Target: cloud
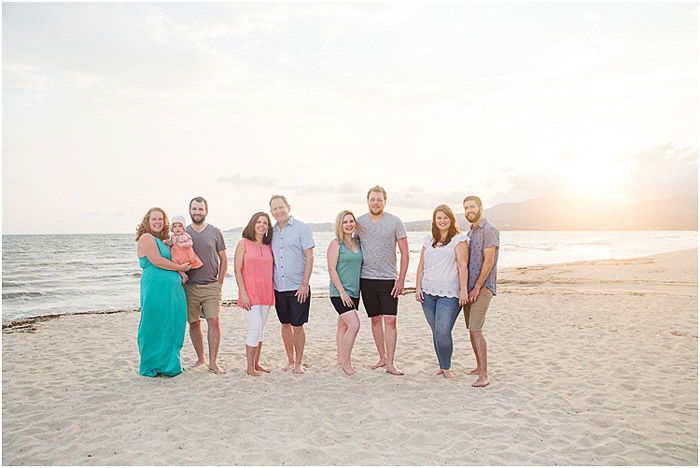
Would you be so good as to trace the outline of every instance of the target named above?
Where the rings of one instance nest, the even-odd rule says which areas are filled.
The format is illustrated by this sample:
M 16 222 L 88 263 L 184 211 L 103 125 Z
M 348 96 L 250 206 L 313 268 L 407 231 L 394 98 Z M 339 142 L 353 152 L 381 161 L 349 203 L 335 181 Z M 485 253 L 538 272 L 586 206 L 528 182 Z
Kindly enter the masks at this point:
M 218 179 L 218 182 L 230 184 L 235 185 L 243 185 L 247 186 L 251 185 L 258 186 L 271 186 L 277 183 L 276 179 L 265 176 L 255 175 L 245 175 L 235 174 L 230 176 L 223 176 Z
M 307 195 L 326 194 L 342 194 L 361 193 L 363 189 L 358 183 L 348 182 L 342 182 L 336 185 L 330 184 L 292 184 L 280 183 L 277 179 L 265 176 L 255 175 L 247 175 L 236 174 L 229 176 L 223 176 L 218 179 L 218 182 L 235 185 L 268 187 L 272 188 L 276 191 L 291 191 L 295 193 Z
M 663 198 L 681 194 L 698 194 L 698 154 L 696 148 L 678 147 L 669 143 L 662 145 L 656 146 L 635 154 L 626 154 L 621 159 L 632 164 L 632 168 L 623 182 L 622 187 L 625 194 L 636 199 L 644 199 Z
M 658 198 L 666 198 L 682 194 L 698 194 L 698 161 L 697 148 L 679 147 L 672 144 L 665 144 L 649 148 L 638 153 L 627 153 L 610 159 L 609 164 L 625 168 L 613 190 L 617 195 L 621 195 L 630 200 L 646 200 Z M 536 173 L 520 176 L 512 172 L 510 176 L 510 191 L 505 198 L 513 200 L 541 197 L 577 195 L 576 188 L 572 187 L 569 180 L 554 170 L 548 169 Z M 572 158 L 562 157 L 560 161 L 568 161 Z M 605 170 L 604 165 L 600 170 Z

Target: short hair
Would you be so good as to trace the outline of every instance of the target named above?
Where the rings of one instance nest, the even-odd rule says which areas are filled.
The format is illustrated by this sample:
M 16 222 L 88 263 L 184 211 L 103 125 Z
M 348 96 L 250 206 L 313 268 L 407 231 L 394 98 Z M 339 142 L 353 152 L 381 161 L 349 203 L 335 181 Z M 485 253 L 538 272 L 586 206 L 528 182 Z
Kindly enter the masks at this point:
M 383 194 L 385 201 L 387 200 L 387 194 L 384 188 L 380 186 L 376 185 L 368 190 L 367 195 L 367 199 L 369 199 L 371 193 L 374 192 L 378 192 Z
M 356 218 L 354 214 L 351 210 L 342 210 L 338 215 L 336 219 L 335 228 L 336 240 L 342 241 L 343 237 L 343 233 L 342 226 L 343 220 L 346 215 L 351 215 L 356 224 L 355 232 L 363 232 L 362 226 L 358 223 Z
M 263 236 L 263 244 L 267 245 L 271 244 L 272 236 L 272 226 L 271 221 L 267 213 L 261 212 L 256 212 L 251 218 L 247 225 L 244 229 L 242 233 L 242 237 L 254 242 L 256 241 L 255 230 L 255 226 L 260 216 L 266 217 L 268 224 L 268 229 L 267 233 Z
M 284 195 L 277 194 L 273 194 L 270 199 L 269 202 L 270 207 L 272 202 L 272 201 L 276 199 L 282 199 L 285 204 L 288 208 L 290 206 L 289 203 Z
M 468 201 L 475 201 L 480 209 L 482 209 L 482 203 L 481 199 L 478 196 L 472 195 L 465 197 L 462 204 L 463 205 Z
M 195 197 L 191 200 L 189 204 L 189 208 L 191 208 L 191 206 L 192 202 L 196 202 L 203 203 L 205 206 L 205 208 L 208 212 L 208 204 L 206 200 L 202 197 L 198 196 L 199 197 Z

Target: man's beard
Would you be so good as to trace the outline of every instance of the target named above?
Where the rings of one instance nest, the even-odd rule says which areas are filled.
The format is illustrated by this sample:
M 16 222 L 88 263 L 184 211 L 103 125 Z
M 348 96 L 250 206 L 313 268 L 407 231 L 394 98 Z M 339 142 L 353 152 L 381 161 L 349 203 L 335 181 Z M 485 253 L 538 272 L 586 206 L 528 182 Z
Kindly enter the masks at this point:
M 202 224 L 204 221 L 206 217 L 206 215 L 203 215 L 198 214 L 194 215 L 191 215 L 191 219 L 194 225 L 195 224 Z
M 480 218 L 481 214 L 481 212 L 480 210 L 475 213 L 471 213 L 467 214 L 467 220 L 472 223 Z
M 376 209 L 370 208 L 369 210 L 371 214 L 376 216 L 382 214 L 384 209 L 382 208 Z

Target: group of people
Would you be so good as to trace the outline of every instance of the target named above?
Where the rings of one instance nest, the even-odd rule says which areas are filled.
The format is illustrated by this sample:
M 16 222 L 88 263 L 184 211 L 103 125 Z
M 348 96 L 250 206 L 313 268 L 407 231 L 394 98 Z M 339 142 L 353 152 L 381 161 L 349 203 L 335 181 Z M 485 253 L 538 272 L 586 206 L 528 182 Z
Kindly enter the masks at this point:
M 220 338 L 221 289 L 228 267 L 226 247 L 221 230 L 205 222 L 208 211 L 207 201 L 197 196 L 190 201 L 189 212 L 192 223 L 186 227 L 182 216 L 173 217 L 172 230 L 166 213 L 160 208 L 149 209 L 137 229 L 137 252 L 143 272 L 141 283 L 141 319 L 138 332 L 141 376 L 176 375 L 182 372 L 180 357 L 187 320 L 197 359 L 194 367 L 206 364 L 201 319 L 206 319 L 208 327 L 209 370 L 220 375 L 226 371 L 217 363 Z M 368 213 L 357 217 L 348 209 L 338 213 L 335 224 L 335 236 L 327 250 L 330 302 L 338 314 L 337 331 L 337 364 L 348 376 L 357 373 L 350 356 L 360 327 L 358 312 L 361 299 L 369 319 L 379 359 L 370 369 L 384 368 L 388 374 L 404 375 L 396 365 L 398 297 L 403 293 L 409 261 L 409 251 L 406 230 L 400 219 L 384 210 L 388 198 L 385 189 L 376 185 L 367 192 Z M 273 195 L 268 203 L 274 224 L 266 212 L 257 212 L 250 218 L 235 249 L 234 266 L 239 295 L 238 306 L 244 310 L 248 325 L 245 345 L 248 375 L 257 376 L 271 371 L 260 364 L 264 330 L 270 309 L 275 306 L 288 363 L 281 370 L 304 374 L 303 356 L 306 341 L 304 325 L 308 322 L 311 298 L 310 280 L 313 267 L 315 245 L 311 228 L 291 215 L 291 207 L 285 195 Z M 463 309 L 477 365 L 470 373 L 478 376 L 473 386 L 488 386 L 487 350 L 482 328 L 490 300 L 496 293 L 496 275 L 500 232 L 484 218 L 481 200 L 473 195 L 463 200 L 464 216 L 472 224 L 468 234 L 461 233 L 454 212 L 446 205 L 440 205 L 433 211 L 431 234 L 424 239 L 416 279 L 415 297 L 421 304 L 431 330 L 439 367 L 435 374 L 452 379 L 451 360 L 453 350 L 452 331 L 459 313 Z M 397 268 L 397 246 L 400 253 L 400 263 Z

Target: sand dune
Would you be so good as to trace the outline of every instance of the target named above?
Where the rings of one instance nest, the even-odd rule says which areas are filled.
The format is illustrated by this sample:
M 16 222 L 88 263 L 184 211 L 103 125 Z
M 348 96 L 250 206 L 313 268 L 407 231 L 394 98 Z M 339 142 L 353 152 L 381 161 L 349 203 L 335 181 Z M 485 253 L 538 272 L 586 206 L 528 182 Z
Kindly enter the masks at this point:
M 408 375 L 399 377 L 363 368 L 350 378 L 334 367 L 336 315 L 327 298 L 314 298 L 307 333 L 306 374 L 298 377 L 278 370 L 285 360 L 278 325 L 273 313 L 267 327 L 263 359 L 274 371 L 257 379 L 244 376 L 245 318 L 238 308 L 226 308 L 223 315 L 222 365 L 230 371 L 225 377 L 194 369 L 172 379 L 139 377 L 136 338 L 139 312 L 98 315 L 69 315 L 37 324 L 34 333 L 8 327 L 3 332 L 3 464 L 152 465 L 174 464 L 375 465 L 564 464 L 587 465 L 697 465 L 697 249 L 638 259 L 601 261 L 505 270 L 486 322 L 492 385 L 482 390 L 469 387 L 474 378 L 462 372 L 475 364 L 461 316 L 455 328 L 454 381 L 430 375 L 438 367 L 428 329 L 419 304 L 409 295 L 400 298 L 398 364 Z M 371 365 L 376 357 L 368 321 L 365 315 L 354 353 L 356 365 Z M 187 365 L 194 361 L 188 338 L 182 356 Z

